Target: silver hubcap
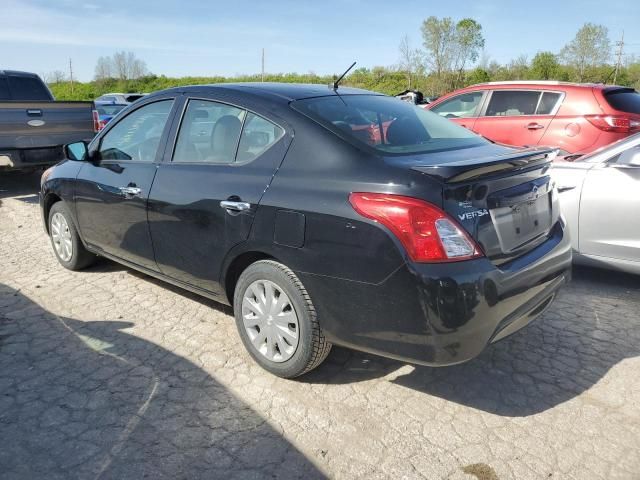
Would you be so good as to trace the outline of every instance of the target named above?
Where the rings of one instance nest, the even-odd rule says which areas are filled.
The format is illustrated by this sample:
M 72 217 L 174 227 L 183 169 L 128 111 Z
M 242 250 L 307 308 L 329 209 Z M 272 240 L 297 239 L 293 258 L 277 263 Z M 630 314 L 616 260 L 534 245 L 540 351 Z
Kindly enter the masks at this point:
M 52 217 L 50 226 L 51 236 L 56 253 L 63 261 L 68 262 L 71 258 L 73 254 L 73 247 L 70 230 L 67 221 L 62 213 L 56 212 Z
M 289 297 L 279 286 L 269 280 L 259 280 L 252 283 L 244 293 L 242 304 L 242 316 L 246 332 L 255 349 L 270 361 L 277 362 L 283 362 L 292 357 L 296 350 L 299 340 L 299 327 L 298 318 Z

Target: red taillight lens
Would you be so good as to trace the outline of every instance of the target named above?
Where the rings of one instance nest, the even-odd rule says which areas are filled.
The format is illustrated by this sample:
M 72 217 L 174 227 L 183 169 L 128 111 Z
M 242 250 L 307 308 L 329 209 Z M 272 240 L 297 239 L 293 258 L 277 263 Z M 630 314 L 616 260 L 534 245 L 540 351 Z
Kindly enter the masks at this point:
M 101 124 L 98 111 L 93 109 L 92 113 L 93 119 L 93 124 L 94 132 L 98 132 L 105 126 L 101 125 Z
M 400 241 L 413 261 L 420 262 L 444 262 L 465 260 L 478 257 L 482 255 L 477 245 L 446 213 L 436 206 L 427 202 L 410 197 L 388 194 L 366 193 L 351 193 L 349 200 L 354 209 L 361 215 L 379 222 L 388 228 Z
M 623 133 L 628 133 L 640 129 L 640 121 L 624 115 L 586 115 L 585 118 L 596 127 L 604 131 Z

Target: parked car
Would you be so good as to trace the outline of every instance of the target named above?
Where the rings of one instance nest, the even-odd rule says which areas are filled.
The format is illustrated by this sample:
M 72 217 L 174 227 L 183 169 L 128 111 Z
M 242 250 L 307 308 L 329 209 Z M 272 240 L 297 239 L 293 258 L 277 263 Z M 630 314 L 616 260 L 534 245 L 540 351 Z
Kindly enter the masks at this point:
M 110 120 L 117 114 L 122 110 L 128 106 L 127 104 L 119 104 L 111 102 L 101 101 L 96 101 L 95 106 L 99 116 L 99 124 L 98 128 L 99 130 L 103 129 Z
M 107 102 L 117 104 L 122 104 L 127 105 L 136 101 L 144 97 L 147 94 L 141 93 L 107 93 L 95 99 L 96 102 Z
M 183 87 L 154 93 L 137 102 L 108 124 L 89 145 L 79 143 L 67 146 L 68 160 L 44 173 L 40 196 L 43 219 L 60 265 L 75 271 L 90 265 L 97 254 L 233 307 L 240 337 L 255 361 L 275 375 L 295 378 L 322 363 L 332 343 L 425 365 L 451 365 L 477 356 L 486 346 L 522 328 L 549 307 L 558 289 L 570 277 L 571 247 L 560 216 L 557 194 L 547 173 L 553 154 L 547 149 L 518 150 L 496 145 L 430 112 L 394 98 L 355 88 L 260 83 Z M 363 120 L 389 123 L 385 133 L 362 135 Z
M 0 146 L 0 172 L 11 170 L 32 170 L 52 165 L 63 158 L 62 149 L 63 145 L 79 141 L 90 141 L 97 130 L 97 115 L 92 102 L 54 101 L 54 97 L 41 79 L 35 74 L 24 72 L 0 70 Z
M 560 161 L 555 162 L 551 172 L 560 190 L 561 209 L 566 219 L 571 232 L 574 260 L 578 263 L 602 267 L 640 274 L 640 208 L 640 134 L 635 134 L 572 162 Z
M 479 84 L 450 93 L 429 104 L 427 108 L 493 141 L 513 146 L 529 146 L 542 145 L 559 148 L 562 154 L 584 154 L 640 131 L 640 94 L 631 88 L 598 84 L 583 84 L 549 81 L 515 81 Z

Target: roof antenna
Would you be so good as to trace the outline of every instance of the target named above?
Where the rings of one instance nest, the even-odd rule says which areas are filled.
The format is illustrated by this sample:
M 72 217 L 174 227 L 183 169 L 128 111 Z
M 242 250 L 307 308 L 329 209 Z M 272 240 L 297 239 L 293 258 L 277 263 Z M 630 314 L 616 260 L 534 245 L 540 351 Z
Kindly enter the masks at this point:
M 334 90 L 334 91 L 338 89 L 340 81 L 344 78 L 347 74 L 356 64 L 355 60 L 348 69 L 338 78 L 332 83 L 332 84 L 328 86 Z

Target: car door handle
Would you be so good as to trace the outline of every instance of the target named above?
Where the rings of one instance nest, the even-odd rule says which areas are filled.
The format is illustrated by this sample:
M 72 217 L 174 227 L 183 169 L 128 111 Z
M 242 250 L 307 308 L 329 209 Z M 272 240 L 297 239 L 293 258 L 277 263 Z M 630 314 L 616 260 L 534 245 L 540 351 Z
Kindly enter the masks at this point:
M 119 187 L 120 192 L 126 197 L 129 198 L 134 197 L 138 197 L 140 196 L 142 191 L 139 187 L 128 186 L 126 187 Z
M 543 125 L 539 124 L 534 122 L 535 123 L 530 123 L 526 125 L 526 128 L 530 130 L 537 130 L 545 128 Z
M 249 210 L 251 206 L 249 202 L 235 201 L 225 200 L 220 202 L 220 206 L 226 210 L 230 211 L 239 212 Z

